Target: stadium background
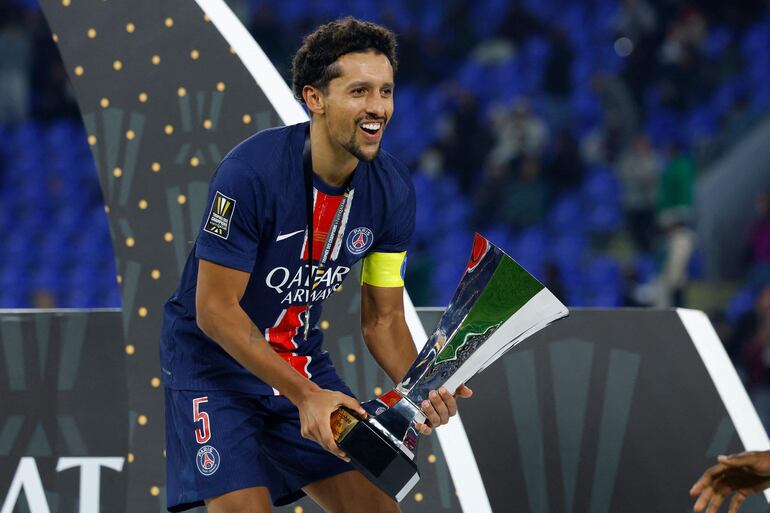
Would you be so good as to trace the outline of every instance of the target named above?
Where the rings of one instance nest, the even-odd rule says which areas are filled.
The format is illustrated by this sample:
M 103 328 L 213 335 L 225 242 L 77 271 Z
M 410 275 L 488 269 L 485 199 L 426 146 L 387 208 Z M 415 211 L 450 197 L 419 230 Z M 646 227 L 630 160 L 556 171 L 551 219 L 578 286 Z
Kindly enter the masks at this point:
M 469 234 L 477 229 L 510 252 L 570 306 L 688 306 L 708 310 L 745 379 L 763 418 L 767 420 L 765 347 L 770 340 L 770 292 L 765 288 L 770 249 L 770 224 L 765 190 L 770 172 L 762 160 L 726 169 L 733 181 L 764 176 L 764 186 L 754 188 L 751 200 L 734 198 L 730 244 L 715 244 L 707 222 L 717 209 L 711 202 L 698 202 L 698 194 L 752 139 L 765 133 L 770 93 L 764 85 L 770 77 L 770 23 L 767 2 L 742 2 L 739 7 L 714 3 L 640 2 L 473 2 L 392 2 L 385 6 L 339 2 L 229 2 L 286 79 L 291 55 L 304 33 L 319 23 L 343 13 L 385 23 L 399 33 L 401 45 L 396 114 L 384 144 L 411 167 L 420 197 L 418 231 L 410 257 L 408 289 L 416 305 L 445 304 L 463 267 Z M 36 3 L 4 2 L 0 24 L 0 307 L 118 307 L 121 302 L 107 220 L 88 142 L 63 65 Z

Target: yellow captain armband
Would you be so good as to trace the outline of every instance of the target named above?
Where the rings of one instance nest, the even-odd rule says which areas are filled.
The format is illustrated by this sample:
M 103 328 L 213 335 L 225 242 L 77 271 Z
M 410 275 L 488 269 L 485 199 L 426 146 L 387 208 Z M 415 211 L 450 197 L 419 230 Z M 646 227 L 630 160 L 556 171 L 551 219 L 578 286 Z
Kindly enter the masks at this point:
M 381 287 L 404 287 L 403 275 L 406 257 L 406 251 L 398 253 L 391 253 L 377 252 L 369 253 L 363 260 L 360 281 L 362 285 L 365 283 L 371 285 Z

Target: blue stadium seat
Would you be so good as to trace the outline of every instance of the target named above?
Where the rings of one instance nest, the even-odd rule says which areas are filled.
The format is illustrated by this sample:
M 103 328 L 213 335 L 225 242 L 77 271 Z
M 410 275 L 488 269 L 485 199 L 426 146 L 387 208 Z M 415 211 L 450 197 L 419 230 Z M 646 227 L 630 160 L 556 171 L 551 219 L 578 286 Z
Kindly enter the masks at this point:
M 556 234 L 579 233 L 585 229 L 585 219 L 583 206 L 579 196 L 575 194 L 571 194 L 562 197 L 552 206 L 548 215 L 548 223 L 551 230 Z
M 725 317 L 728 322 L 732 324 L 735 324 L 741 316 L 753 309 L 757 294 L 755 290 L 749 286 L 737 292 L 730 300 L 725 310 Z

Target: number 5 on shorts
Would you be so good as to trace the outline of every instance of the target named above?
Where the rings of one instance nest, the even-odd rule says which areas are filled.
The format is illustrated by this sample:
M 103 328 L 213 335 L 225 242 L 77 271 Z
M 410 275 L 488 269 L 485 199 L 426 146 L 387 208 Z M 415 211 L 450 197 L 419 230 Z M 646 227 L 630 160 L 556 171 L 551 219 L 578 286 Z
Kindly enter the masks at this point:
M 199 410 L 200 404 L 208 402 L 208 397 L 201 397 L 193 400 L 193 412 L 194 422 L 202 422 L 201 428 L 195 430 L 196 439 L 199 444 L 203 444 L 209 441 L 211 437 L 210 422 L 208 413 Z

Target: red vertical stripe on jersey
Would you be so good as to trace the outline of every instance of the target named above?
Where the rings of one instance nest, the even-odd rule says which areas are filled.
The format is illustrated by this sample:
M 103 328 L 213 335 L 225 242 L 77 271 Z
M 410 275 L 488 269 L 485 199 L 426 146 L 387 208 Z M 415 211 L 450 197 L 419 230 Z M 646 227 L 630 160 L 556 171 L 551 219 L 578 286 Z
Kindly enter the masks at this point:
M 307 370 L 307 365 L 311 359 L 306 356 L 297 356 L 293 351 L 298 347 L 293 338 L 297 336 L 303 326 L 301 315 L 304 315 L 305 307 L 304 305 L 291 306 L 280 315 L 278 320 L 274 326 L 265 330 L 265 337 L 276 352 L 280 356 L 302 375 L 308 378 L 311 376 Z
M 343 195 L 330 195 L 317 191 L 315 201 L 313 221 L 314 234 L 313 257 L 315 261 L 319 260 L 323 251 L 327 235 L 330 229 L 336 213 L 343 199 Z M 306 245 L 302 256 L 302 260 L 307 260 L 308 254 Z

